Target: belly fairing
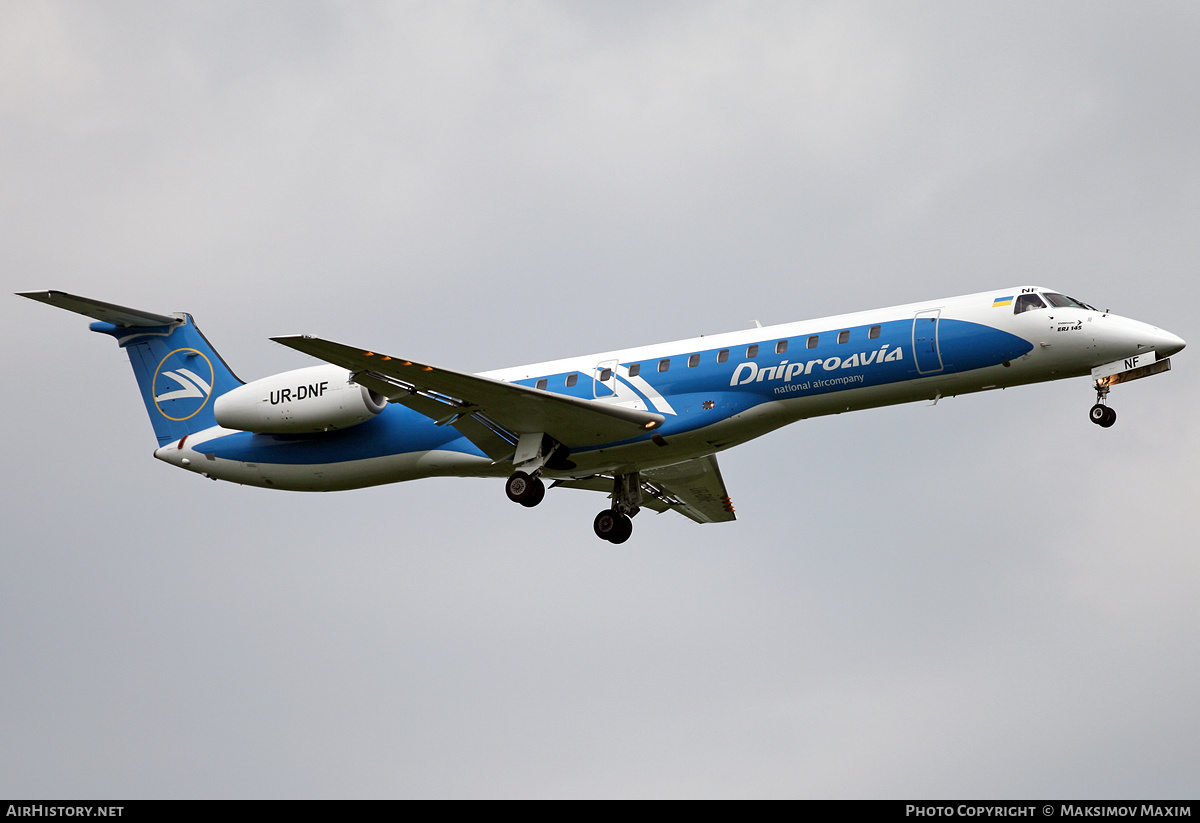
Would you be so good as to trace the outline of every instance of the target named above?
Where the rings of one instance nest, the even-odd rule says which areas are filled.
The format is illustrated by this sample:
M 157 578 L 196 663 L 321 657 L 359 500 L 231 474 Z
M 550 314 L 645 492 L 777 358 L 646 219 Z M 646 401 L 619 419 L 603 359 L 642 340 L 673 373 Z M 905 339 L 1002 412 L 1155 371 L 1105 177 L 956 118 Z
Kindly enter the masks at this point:
M 347 462 L 413 452 L 448 451 L 483 457 L 483 453 L 451 426 L 438 427 L 428 418 L 403 406 L 391 404 L 375 418 L 352 428 L 314 434 L 258 434 L 240 432 L 212 440 L 205 444 L 204 451 L 220 459 L 263 464 L 313 464 Z

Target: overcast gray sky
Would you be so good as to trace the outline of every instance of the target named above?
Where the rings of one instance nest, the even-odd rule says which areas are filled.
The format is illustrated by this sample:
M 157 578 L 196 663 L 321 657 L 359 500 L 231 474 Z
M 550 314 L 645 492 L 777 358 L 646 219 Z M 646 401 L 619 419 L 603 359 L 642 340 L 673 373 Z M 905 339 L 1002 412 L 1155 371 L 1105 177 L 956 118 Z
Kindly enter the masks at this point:
M 721 455 L 739 522 L 711 527 L 645 512 L 628 544 L 602 544 L 590 530 L 603 496 L 559 489 L 534 511 L 511 505 L 498 481 L 443 479 L 320 496 L 209 483 L 151 459 L 155 442 L 124 355 L 79 317 L 11 297 L 0 299 L 4 339 L 0 603 L 0 795 L 36 797 L 655 796 L 934 797 L 1197 797 L 1200 768 L 1200 566 L 1195 525 L 1200 447 L 1195 351 L 1184 350 L 1170 373 L 1113 390 L 1119 424 L 1103 431 L 1085 419 L 1094 396 L 1086 379 L 807 421 Z M 0 3 L 0 272 L 8 291 L 56 288 L 156 312 L 189 311 L 243 380 L 312 364 L 267 336 L 307 332 L 471 371 L 1027 283 L 1040 283 L 1200 342 L 1200 7 L 1195 3 L 276 3 Z

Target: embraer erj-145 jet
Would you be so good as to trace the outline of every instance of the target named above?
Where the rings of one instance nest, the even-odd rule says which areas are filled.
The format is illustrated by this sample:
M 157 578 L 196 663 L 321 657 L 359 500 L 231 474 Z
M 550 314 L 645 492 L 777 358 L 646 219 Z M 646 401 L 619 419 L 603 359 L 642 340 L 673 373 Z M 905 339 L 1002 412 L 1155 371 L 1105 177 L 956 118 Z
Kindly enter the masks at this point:
M 1185 347 L 1182 338 L 1153 326 L 1101 311 L 1050 289 L 1033 285 L 540 363 L 471 375 L 305 335 L 271 339 L 327 362 L 246 383 L 237 379 L 187 314 L 159 315 L 48 290 L 21 295 L 94 318 L 91 330 L 111 335 L 128 354 L 159 444 L 154 457 L 207 477 L 251 485 L 302 491 L 342 490 L 433 476 L 506 477 L 507 496 L 525 507 L 537 506 L 547 486 L 605 491 L 612 503 L 595 517 L 594 532 L 615 544 L 626 541 L 639 509 L 675 510 L 702 524 L 735 519 L 715 454 L 804 418 L 1091 374 L 1097 395 L 1089 418 L 1107 428 L 1117 416 L 1106 400 L 1111 385 L 1169 370 L 1169 357 Z

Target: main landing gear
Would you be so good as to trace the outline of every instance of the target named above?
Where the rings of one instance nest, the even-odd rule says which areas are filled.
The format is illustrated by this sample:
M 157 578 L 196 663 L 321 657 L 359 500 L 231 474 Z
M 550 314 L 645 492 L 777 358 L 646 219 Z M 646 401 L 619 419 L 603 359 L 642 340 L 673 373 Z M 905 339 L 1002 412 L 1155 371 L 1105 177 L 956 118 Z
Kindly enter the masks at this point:
M 632 533 L 633 527 L 632 521 L 629 516 L 611 509 L 607 509 L 600 512 L 594 520 L 593 527 L 597 536 L 614 544 L 619 544 L 628 540 Z
M 1089 419 L 1094 423 L 1102 427 L 1107 428 L 1115 424 L 1117 417 L 1115 410 L 1105 404 L 1109 390 L 1109 386 L 1096 382 L 1097 401 L 1091 408 L 1089 412 Z
M 615 475 L 611 507 L 600 512 L 594 519 L 593 528 L 596 536 L 615 544 L 621 544 L 629 539 L 633 531 L 632 517 L 640 511 L 641 495 L 640 475 L 635 472 Z M 510 500 L 530 508 L 538 505 L 544 499 L 546 488 L 539 476 L 522 471 L 516 471 L 506 480 L 505 491 Z
M 614 544 L 621 544 L 628 540 L 633 531 L 632 517 L 636 515 L 640 509 L 641 497 L 641 484 L 639 472 L 614 475 L 614 487 L 611 507 L 600 512 L 593 521 L 594 532 L 597 536 Z
M 506 493 L 510 500 L 531 508 L 537 506 L 544 498 L 546 489 L 544 483 L 539 477 L 530 475 L 522 471 L 516 471 L 506 480 Z
M 545 496 L 545 485 L 539 476 L 544 466 L 556 469 L 575 467 L 567 458 L 568 449 L 541 431 L 520 434 L 513 457 L 514 467 L 521 466 L 506 480 L 506 493 L 510 500 L 531 508 L 537 506 Z

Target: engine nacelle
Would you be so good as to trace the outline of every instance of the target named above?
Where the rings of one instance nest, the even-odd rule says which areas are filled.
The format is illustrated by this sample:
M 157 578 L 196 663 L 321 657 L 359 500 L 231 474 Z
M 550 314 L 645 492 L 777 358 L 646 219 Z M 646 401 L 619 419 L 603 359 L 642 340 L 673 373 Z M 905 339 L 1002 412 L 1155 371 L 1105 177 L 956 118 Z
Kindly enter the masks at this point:
M 258 433 L 313 433 L 345 428 L 363 423 L 381 412 L 387 405 L 386 398 L 350 381 L 350 372 L 334 365 L 322 365 L 285 372 L 240 386 L 217 398 L 214 405 L 214 415 L 219 426 Z

